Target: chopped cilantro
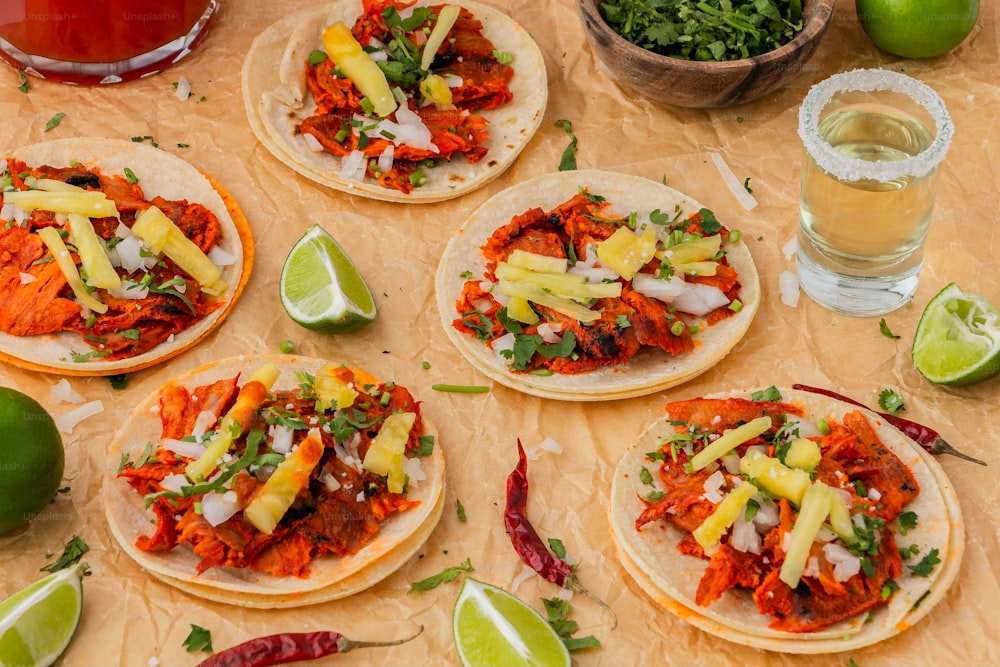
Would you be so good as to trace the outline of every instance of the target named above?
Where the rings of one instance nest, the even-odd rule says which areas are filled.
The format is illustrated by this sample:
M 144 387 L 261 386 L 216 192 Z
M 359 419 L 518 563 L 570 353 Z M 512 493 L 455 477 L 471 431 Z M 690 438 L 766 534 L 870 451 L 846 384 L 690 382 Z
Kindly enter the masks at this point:
M 571 171 L 577 169 L 576 156 L 578 148 L 578 141 L 572 130 L 572 123 L 568 120 L 560 119 L 555 121 L 555 125 L 565 131 L 570 136 L 570 142 L 564 150 L 559 164 L 558 171 Z
M 643 484 L 648 485 L 653 485 L 653 477 L 649 470 L 645 467 L 640 468 L 640 480 Z
M 901 337 L 899 335 L 895 335 L 889 328 L 886 322 L 885 318 L 880 318 L 879 325 L 880 331 L 882 335 L 888 338 L 894 339 L 898 339 Z
M 898 517 L 899 525 L 899 534 L 904 535 L 910 530 L 914 529 L 918 524 L 918 515 L 912 511 L 905 511 L 900 513 Z
M 18 72 L 19 76 L 20 84 L 18 87 L 18 90 L 23 93 L 28 93 L 30 86 L 29 82 L 27 77 L 23 71 Z
M 781 395 L 779 391 L 774 385 L 763 390 L 752 392 L 751 396 L 751 400 L 755 402 L 777 402 L 781 400 Z
M 62 112 L 59 112 L 52 116 L 46 124 L 44 131 L 47 132 L 55 128 L 61 123 L 64 118 L 66 114 Z
M 878 402 L 881 408 L 892 415 L 896 415 L 904 408 L 903 397 L 891 389 L 885 389 L 880 392 Z
M 435 442 L 435 437 L 432 435 L 424 435 L 418 437 L 418 446 L 413 451 L 414 454 L 421 457 L 428 456 L 432 454 Z
M 467 518 L 466 513 L 464 506 L 460 500 L 456 498 L 456 507 L 457 517 L 460 522 L 466 522 Z
M 415 592 L 425 592 L 433 589 L 445 583 L 453 581 L 463 572 L 468 572 L 475 571 L 469 558 L 468 558 L 458 565 L 446 568 L 437 574 L 411 584 L 407 594 Z
M 211 632 L 207 629 L 191 623 L 191 631 L 182 643 L 188 653 L 201 652 L 212 653 L 214 650 L 212 646 Z
M 89 551 L 89 546 L 78 536 L 74 535 L 69 541 L 64 544 L 62 553 L 58 559 L 40 568 L 40 571 L 55 572 L 66 568 L 76 563 L 81 559 L 83 555 Z M 47 554 L 50 556 L 54 554 Z
M 308 57 L 308 61 L 309 65 L 313 66 L 321 63 L 327 60 L 328 57 L 326 51 L 316 49 L 311 52 Z
M 632 326 L 629 320 L 627 315 L 622 314 L 617 316 L 615 321 L 617 326 L 622 329 L 628 328 Z
M 139 180 L 131 168 L 125 166 L 124 172 L 126 179 L 129 184 L 136 184 Z
M 506 65 L 510 65 L 513 61 L 513 54 L 507 51 L 501 51 L 494 49 L 492 52 L 493 57 L 501 64 Z
M 128 374 L 123 373 L 108 376 L 108 379 L 113 389 L 118 390 L 124 390 L 127 386 L 128 378 Z
M 939 552 L 937 548 L 932 548 L 923 558 L 920 562 L 915 565 L 906 565 L 914 576 L 925 577 L 929 576 L 936 564 L 940 563 Z
M 578 631 L 579 627 L 577 622 L 569 619 L 570 601 L 560 598 L 543 599 L 542 600 L 546 612 L 547 621 L 563 642 L 568 650 L 572 651 L 600 646 L 600 642 L 592 635 L 575 639 L 572 635 Z

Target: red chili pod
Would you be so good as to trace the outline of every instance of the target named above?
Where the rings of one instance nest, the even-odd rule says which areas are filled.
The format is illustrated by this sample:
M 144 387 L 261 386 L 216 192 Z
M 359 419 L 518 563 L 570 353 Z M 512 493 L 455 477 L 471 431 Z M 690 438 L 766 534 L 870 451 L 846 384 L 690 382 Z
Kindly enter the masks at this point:
M 199 663 L 197 667 L 262 667 L 314 659 L 335 654 L 344 653 L 360 648 L 395 646 L 410 641 L 423 631 L 422 625 L 416 633 L 403 639 L 385 642 L 367 642 L 351 640 L 338 633 L 330 631 L 319 631 L 307 633 L 282 633 L 252 639 L 214 654 Z

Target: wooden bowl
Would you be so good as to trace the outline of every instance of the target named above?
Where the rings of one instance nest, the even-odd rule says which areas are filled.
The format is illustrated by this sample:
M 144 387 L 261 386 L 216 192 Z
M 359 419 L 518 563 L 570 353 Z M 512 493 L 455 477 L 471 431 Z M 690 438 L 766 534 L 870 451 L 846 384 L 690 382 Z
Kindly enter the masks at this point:
M 623 87 L 661 104 L 692 108 L 718 108 L 752 101 L 783 86 L 799 73 L 818 47 L 831 19 L 836 0 L 804 0 L 803 27 L 793 40 L 778 49 L 759 56 L 734 61 L 708 62 L 685 60 L 657 54 L 631 43 L 613 30 L 605 21 L 599 9 L 601 0 L 577 0 L 578 8 L 590 46 Z

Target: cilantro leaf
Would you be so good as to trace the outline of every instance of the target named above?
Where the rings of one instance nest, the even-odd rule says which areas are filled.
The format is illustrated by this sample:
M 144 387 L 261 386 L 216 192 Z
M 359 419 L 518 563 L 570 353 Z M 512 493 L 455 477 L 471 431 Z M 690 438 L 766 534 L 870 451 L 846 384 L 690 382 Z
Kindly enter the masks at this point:
M 940 563 L 939 552 L 937 548 L 932 548 L 923 558 L 920 562 L 915 565 L 908 565 L 906 566 L 914 576 L 925 577 L 929 576 L 936 564 Z
M 570 610 L 570 601 L 559 598 L 541 599 L 546 612 L 546 620 L 563 642 L 569 651 L 595 647 L 600 646 L 600 642 L 592 635 L 578 638 L 571 637 L 580 629 L 578 623 L 568 618 Z
M 903 397 L 891 389 L 886 389 L 880 392 L 878 400 L 879 406 L 884 410 L 894 416 L 898 414 L 904 408 Z
M 906 511 L 900 513 L 898 517 L 899 525 L 899 534 L 904 535 L 910 530 L 914 529 L 918 524 L 919 519 L 917 513 L 912 511 Z
M 89 546 L 78 536 L 74 535 L 69 541 L 65 543 L 62 553 L 57 560 L 42 567 L 39 571 L 55 572 L 66 568 L 76 563 L 81 559 L 83 555 L 89 551 Z
M 207 629 L 191 623 L 191 630 L 189 634 L 182 643 L 188 653 L 201 652 L 212 653 L 214 650 L 212 646 L 211 631 Z
M 755 402 L 777 402 L 781 400 L 781 396 L 779 391 L 774 385 L 763 390 L 757 391 L 751 393 L 751 400 Z
M 67 114 L 60 112 L 52 116 L 50 120 L 46 124 L 44 131 L 47 132 L 53 129 L 59 125 L 65 116 Z
M 560 171 L 569 171 L 577 169 L 576 157 L 576 153 L 578 149 L 578 141 L 572 130 L 572 124 L 569 120 L 560 119 L 555 121 L 555 125 L 563 129 L 570 136 L 570 142 L 563 152 L 558 169 Z
M 899 335 L 895 335 L 889 328 L 888 324 L 886 322 L 885 318 L 881 318 L 879 322 L 879 326 L 881 334 L 884 336 L 891 339 L 898 339 L 901 337 Z
M 414 592 L 425 592 L 434 589 L 442 584 L 450 582 L 454 580 L 459 576 L 461 572 L 470 572 L 474 570 L 470 559 L 468 558 L 458 565 L 446 568 L 437 574 L 411 584 L 407 594 Z

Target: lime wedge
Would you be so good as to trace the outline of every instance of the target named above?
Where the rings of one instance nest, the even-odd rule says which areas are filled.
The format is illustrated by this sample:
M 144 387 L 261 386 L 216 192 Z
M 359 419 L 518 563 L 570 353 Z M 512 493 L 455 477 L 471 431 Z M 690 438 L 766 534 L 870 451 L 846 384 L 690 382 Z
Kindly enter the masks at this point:
M 569 652 L 557 634 L 539 613 L 514 596 L 500 588 L 466 577 L 454 609 L 453 632 L 460 659 L 464 667 L 569 667 L 571 663 Z
M 82 566 L 78 564 L 74 567 L 57 571 L 28 586 L 0 603 L 0 667 L 33 667 L 53 664 L 68 646 L 78 625 L 82 610 Z
M 370 290 L 354 264 L 334 238 L 319 225 L 312 225 L 293 246 L 283 265 L 279 283 L 281 303 L 291 319 L 301 326 L 326 333 L 342 333 L 352 331 L 373 321 L 376 316 L 376 307 Z
M 982 296 L 962 291 L 955 283 L 950 283 L 929 302 L 923 311 L 914 336 L 912 359 L 918 371 L 931 382 L 949 385 L 965 385 L 981 381 L 1000 373 L 1000 310 Z

